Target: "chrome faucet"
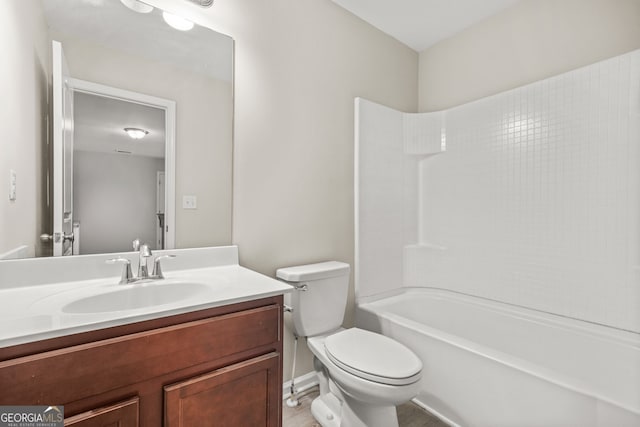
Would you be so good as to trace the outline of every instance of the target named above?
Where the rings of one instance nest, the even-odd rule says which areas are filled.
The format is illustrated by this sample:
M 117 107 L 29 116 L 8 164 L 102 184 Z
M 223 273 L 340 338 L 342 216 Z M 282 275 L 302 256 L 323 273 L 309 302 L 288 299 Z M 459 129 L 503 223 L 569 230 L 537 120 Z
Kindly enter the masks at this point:
M 132 274 L 131 264 L 130 260 L 122 257 L 118 257 L 106 260 L 106 263 L 111 264 L 122 262 L 124 265 L 121 277 L 120 284 L 128 284 L 147 279 L 164 279 L 160 261 L 167 258 L 175 258 L 177 255 L 163 255 L 155 258 L 153 271 L 151 275 L 149 274 L 148 265 L 148 258 L 152 258 L 152 252 L 147 244 L 140 244 L 140 239 L 135 239 L 133 242 L 133 249 L 139 252 L 139 261 L 137 277 Z

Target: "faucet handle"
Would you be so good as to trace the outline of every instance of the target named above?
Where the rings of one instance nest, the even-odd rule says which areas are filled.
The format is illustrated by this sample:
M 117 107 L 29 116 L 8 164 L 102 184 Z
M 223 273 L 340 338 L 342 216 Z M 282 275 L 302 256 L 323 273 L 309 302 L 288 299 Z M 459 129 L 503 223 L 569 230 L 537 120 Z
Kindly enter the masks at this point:
M 134 251 L 139 251 L 141 243 L 139 238 L 135 238 L 137 239 L 133 240 L 132 245 Z
M 133 277 L 130 260 L 122 257 L 118 257 L 114 258 L 108 259 L 105 262 L 108 264 L 114 264 L 120 262 L 124 264 L 121 277 L 120 284 L 125 284 L 130 283 Z
M 155 258 L 154 265 L 154 267 L 152 275 L 156 277 L 161 279 L 164 278 L 161 267 L 161 263 L 159 262 L 163 259 L 170 258 L 174 258 L 177 256 L 175 255 L 163 255 Z

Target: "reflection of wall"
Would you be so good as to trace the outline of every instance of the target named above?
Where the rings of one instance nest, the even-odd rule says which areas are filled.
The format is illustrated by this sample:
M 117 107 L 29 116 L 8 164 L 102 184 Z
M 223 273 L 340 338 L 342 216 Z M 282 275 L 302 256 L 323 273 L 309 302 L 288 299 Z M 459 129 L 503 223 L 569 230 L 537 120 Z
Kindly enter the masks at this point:
M 117 154 L 76 151 L 74 155 L 74 202 L 74 221 L 80 221 L 80 254 L 87 254 L 126 251 L 131 251 L 131 243 L 136 237 L 153 248 L 156 237 L 156 172 L 164 170 L 164 159 Z
M 420 111 L 432 111 L 447 108 L 510 89 L 640 48 L 640 0 L 525 0 L 420 53 Z
M 176 175 L 176 247 L 189 247 L 222 245 L 231 243 L 231 221 L 232 93 L 231 83 L 209 78 L 199 74 L 190 73 L 180 68 L 173 68 L 166 64 L 142 60 L 96 45 L 54 34 L 53 38 L 62 42 L 72 77 L 174 100 L 177 104 Z M 197 195 L 198 210 L 182 210 L 181 205 L 183 195 Z
M 31 255 L 42 252 L 37 236 L 44 232 L 51 232 L 48 226 L 48 216 L 45 210 L 45 174 L 48 154 L 45 149 L 48 83 L 49 77 L 49 46 L 47 29 L 40 2 L 32 1 L 0 1 L 0 50 L 3 64 L 0 68 L 0 160 L 0 254 L 21 245 L 29 245 Z M 18 190 L 16 202 L 10 202 L 7 196 L 10 169 L 16 170 Z

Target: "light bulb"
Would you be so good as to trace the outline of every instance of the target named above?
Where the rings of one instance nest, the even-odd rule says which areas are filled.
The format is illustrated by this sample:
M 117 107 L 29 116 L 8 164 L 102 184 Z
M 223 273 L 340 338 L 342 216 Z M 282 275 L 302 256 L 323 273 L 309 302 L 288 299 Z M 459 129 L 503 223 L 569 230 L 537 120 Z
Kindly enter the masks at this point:
M 171 14 L 167 12 L 163 12 L 163 17 L 166 23 L 172 27 L 178 30 L 182 31 L 186 31 L 190 30 L 194 27 L 194 23 L 186 19 L 176 15 Z
M 137 0 L 120 0 L 122 4 L 123 4 L 130 9 L 136 12 L 141 13 L 147 13 L 151 12 L 154 8 L 153 7 L 142 2 Z

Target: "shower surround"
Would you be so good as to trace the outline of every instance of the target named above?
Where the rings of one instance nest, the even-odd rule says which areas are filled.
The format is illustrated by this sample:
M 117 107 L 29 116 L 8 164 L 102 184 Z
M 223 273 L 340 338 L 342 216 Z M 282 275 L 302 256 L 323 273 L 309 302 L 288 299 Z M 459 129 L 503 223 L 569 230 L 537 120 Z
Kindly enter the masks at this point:
M 457 107 L 434 113 L 407 114 L 361 99 L 356 99 L 356 294 L 359 305 L 406 292 L 406 288 L 434 288 L 501 303 L 580 321 L 580 329 L 609 327 L 613 340 L 624 330 L 624 343 L 632 353 L 628 381 L 640 381 L 640 51 L 636 51 Z M 640 420 L 640 386 L 621 387 L 631 393 L 621 400 L 638 404 L 622 405 L 635 421 Z M 371 323 L 371 310 L 359 310 L 357 319 L 373 328 L 385 322 Z M 455 418 L 455 401 L 446 403 Z M 514 336 L 528 333 L 512 328 Z M 599 389 L 586 392 L 603 397 Z

